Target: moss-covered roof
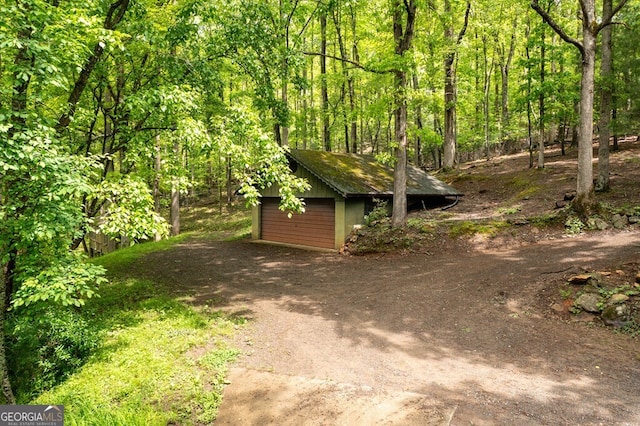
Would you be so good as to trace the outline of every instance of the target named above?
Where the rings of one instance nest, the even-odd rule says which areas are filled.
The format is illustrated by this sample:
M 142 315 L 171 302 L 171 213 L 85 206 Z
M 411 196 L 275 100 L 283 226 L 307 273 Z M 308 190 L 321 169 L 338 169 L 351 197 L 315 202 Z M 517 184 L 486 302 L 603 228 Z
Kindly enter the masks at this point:
M 394 173 L 393 169 L 376 161 L 373 156 L 306 150 L 290 150 L 289 157 L 344 197 L 362 196 L 393 195 L 393 189 Z M 416 167 L 407 165 L 407 195 L 414 196 L 454 196 L 462 194 L 455 189 Z

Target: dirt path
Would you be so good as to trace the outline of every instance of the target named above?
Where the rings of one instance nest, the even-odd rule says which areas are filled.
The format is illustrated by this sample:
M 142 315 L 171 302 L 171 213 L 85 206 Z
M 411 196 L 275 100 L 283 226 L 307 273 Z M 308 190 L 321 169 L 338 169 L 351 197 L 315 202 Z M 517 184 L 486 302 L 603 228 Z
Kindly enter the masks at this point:
M 570 321 L 551 310 L 550 285 L 583 270 L 616 270 L 640 259 L 640 231 L 595 234 L 574 238 L 563 238 L 500 251 L 449 251 L 445 254 L 368 257 L 349 257 L 246 242 L 223 243 L 192 241 L 170 251 L 149 255 L 141 269 L 166 282 L 191 303 L 212 305 L 251 318 L 249 326 L 241 331 L 236 343 L 244 353 L 231 370 L 217 425 L 306 424 L 535 425 L 640 424 L 640 342 L 606 329 Z

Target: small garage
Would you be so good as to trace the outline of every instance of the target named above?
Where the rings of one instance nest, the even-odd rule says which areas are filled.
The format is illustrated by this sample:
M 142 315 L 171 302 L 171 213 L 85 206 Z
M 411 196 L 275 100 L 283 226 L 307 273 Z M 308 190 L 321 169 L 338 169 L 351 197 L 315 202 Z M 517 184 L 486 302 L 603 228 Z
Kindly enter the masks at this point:
M 279 198 L 273 197 L 266 197 L 261 199 L 261 218 L 262 240 L 327 248 L 335 248 L 335 200 L 331 198 L 305 199 L 305 213 L 292 215 L 290 219 L 287 214 L 279 209 Z
M 303 198 L 306 211 L 302 214 L 294 214 L 290 217 L 279 209 L 278 187 L 274 186 L 264 190 L 259 205 L 254 207 L 252 213 L 252 238 L 258 240 L 332 249 L 339 249 L 355 226 L 364 223 L 365 217 L 375 205 L 374 199 L 387 199 L 391 205 L 393 194 L 393 169 L 376 161 L 372 156 L 304 150 L 291 150 L 288 154 L 291 169 L 296 176 L 304 178 L 310 183 L 312 189 L 297 195 Z M 408 166 L 407 175 L 407 196 L 409 202 L 434 198 L 457 197 L 461 195 L 458 191 L 421 170 L 412 166 Z

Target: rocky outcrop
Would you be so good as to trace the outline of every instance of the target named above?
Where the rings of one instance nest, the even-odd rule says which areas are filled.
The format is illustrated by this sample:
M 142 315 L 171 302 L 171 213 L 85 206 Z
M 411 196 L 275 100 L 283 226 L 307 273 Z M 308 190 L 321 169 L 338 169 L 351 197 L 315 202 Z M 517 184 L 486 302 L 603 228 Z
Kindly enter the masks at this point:
M 573 300 L 571 311 L 574 315 L 574 320 L 580 322 L 587 318 L 591 321 L 599 319 L 604 325 L 619 328 L 634 324 L 640 326 L 640 271 L 635 274 L 635 282 L 631 283 L 627 281 L 623 284 L 614 285 L 608 281 L 613 277 L 619 277 L 623 272 L 617 270 L 615 274 L 605 272 L 599 273 L 581 273 L 567 278 L 567 285 L 571 287 L 565 291 Z

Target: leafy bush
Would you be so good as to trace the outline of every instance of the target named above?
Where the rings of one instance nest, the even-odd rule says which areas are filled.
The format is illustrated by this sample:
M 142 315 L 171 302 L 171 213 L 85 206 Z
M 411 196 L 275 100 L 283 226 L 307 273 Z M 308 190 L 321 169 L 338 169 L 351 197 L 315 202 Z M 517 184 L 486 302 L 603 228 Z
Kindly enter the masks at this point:
M 99 343 L 99 333 L 74 309 L 57 306 L 37 310 L 33 309 L 28 314 L 14 315 L 8 318 L 9 329 L 7 347 L 9 369 L 13 374 L 12 381 L 15 393 L 27 403 L 33 396 L 58 384 L 81 366 Z
M 376 205 L 370 213 L 364 217 L 366 226 L 370 226 L 375 223 L 388 217 L 389 215 L 388 208 L 387 206 L 389 202 L 377 199 L 373 199 Z

